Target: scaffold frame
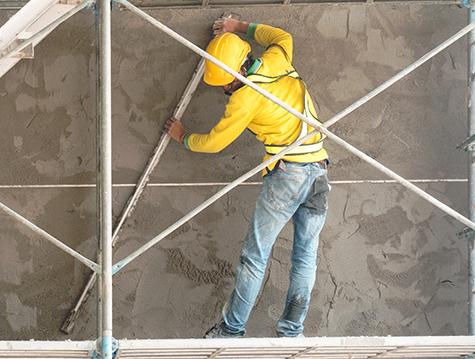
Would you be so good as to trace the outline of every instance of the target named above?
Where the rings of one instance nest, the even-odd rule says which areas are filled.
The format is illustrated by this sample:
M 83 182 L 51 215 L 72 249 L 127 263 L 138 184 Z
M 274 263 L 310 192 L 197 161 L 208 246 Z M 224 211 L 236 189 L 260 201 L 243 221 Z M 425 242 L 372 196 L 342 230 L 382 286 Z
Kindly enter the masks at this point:
M 402 177 L 328 130 L 330 126 L 360 107 L 465 35 L 470 34 L 469 53 L 471 99 L 475 101 L 475 89 L 471 84 L 471 79 L 475 77 L 475 9 L 472 5 L 469 10 L 470 20 L 468 25 L 418 60 L 321 125 L 311 118 L 307 117 L 227 66 L 127 0 L 96 0 L 98 35 L 99 94 L 98 99 L 100 114 L 97 129 L 97 178 L 97 225 L 99 238 L 98 263 L 91 261 L 67 246 L 2 203 L 0 208 L 43 237 L 99 274 L 98 317 L 98 340 L 88 342 L 0 342 L 0 358 L 9 358 L 32 349 L 45 357 L 68 357 L 90 357 L 106 359 L 136 357 L 164 358 L 188 352 L 190 358 L 248 358 L 252 357 L 299 358 L 390 358 L 429 355 L 436 357 L 451 355 L 472 355 L 475 351 L 475 336 L 434 337 L 371 337 L 279 339 L 271 338 L 228 340 L 210 340 L 180 339 L 180 348 L 176 346 L 177 340 L 158 340 L 114 341 L 112 324 L 112 277 L 131 262 L 234 188 L 240 185 L 257 173 L 315 135 L 315 131 L 321 132 L 339 145 L 391 178 L 393 180 L 374 180 L 380 183 L 399 183 L 471 229 L 470 244 L 470 335 L 475 332 L 474 273 L 475 254 L 473 250 L 473 231 L 475 227 L 474 201 L 475 193 L 475 167 L 472 160 L 468 181 L 470 189 L 470 214 L 467 218 L 422 190 L 410 181 Z M 111 3 L 115 3 L 141 17 L 203 58 L 199 65 L 201 69 L 205 59 L 215 64 L 237 78 L 242 82 L 304 122 L 312 126 L 315 130 L 248 172 L 225 186 L 208 199 L 138 249 L 114 264 L 112 258 L 113 238 L 120 228 L 113 232 L 112 221 L 112 139 L 111 126 L 112 102 L 111 79 Z M 36 36 L 40 37 L 84 7 L 90 5 L 91 0 L 78 1 L 78 5 L 68 14 L 42 30 Z M 475 114 L 469 101 L 470 136 L 475 134 Z M 18 46 L 7 51 L 3 57 L 13 56 L 25 46 Z M 166 135 L 162 145 L 163 151 L 169 140 Z M 148 181 L 148 174 L 145 181 L 140 180 L 138 186 Z M 224 185 L 214 182 L 205 185 Z M 30 353 L 28 357 L 34 358 L 35 353 Z M 284 5 L 289 5 L 290 1 L 284 0 Z M 419 180 L 419 184 L 431 180 Z M 203 7 L 210 3 L 203 1 Z M 63 351 L 59 355 L 55 350 Z M 471 151 L 470 158 L 475 156 Z

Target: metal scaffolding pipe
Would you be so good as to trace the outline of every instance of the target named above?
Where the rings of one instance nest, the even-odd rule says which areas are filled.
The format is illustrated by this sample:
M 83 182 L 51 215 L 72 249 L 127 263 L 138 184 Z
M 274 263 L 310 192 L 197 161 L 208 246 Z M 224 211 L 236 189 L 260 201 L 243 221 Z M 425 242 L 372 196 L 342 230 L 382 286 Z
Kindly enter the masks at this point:
M 102 319 L 101 326 L 102 330 L 101 345 L 101 355 L 103 359 L 112 359 L 112 269 L 112 172 L 112 142 L 111 119 L 112 115 L 111 100 L 112 91 L 111 86 L 111 0 L 97 0 L 99 15 L 99 53 L 100 103 L 99 152 L 99 177 L 100 189 L 97 193 L 100 197 L 100 207 L 99 218 L 100 236 L 102 255 L 101 260 L 102 310 Z
M 126 0 L 115 0 L 119 3 L 146 20 L 179 42 L 226 71 L 259 93 L 286 110 L 301 120 L 307 123 L 349 151 L 362 159 L 431 203 L 451 216 L 463 223 L 470 228 L 475 229 L 475 223 L 471 221 L 454 210 L 428 194 L 391 170 L 348 143 L 338 137 L 324 127 L 336 122 L 334 116 L 322 126 L 318 125 L 314 120 L 306 117 L 302 114 L 270 93 L 264 90 L 206 52 L 143 11 L 133 5 Z M 282 157 L 291 150 L 312 137 L 316 131 L 314 131 L 303 138 L 239 178 L 224 188 L 209 199 L 183 217 L 160 234 L 128 256 L 117 263 L 113 267 L 113 272 L 115 273 L 153 246 L 170 233 L 200 212 L 240 183 L 257 173 L 271 163 Z M 444 43 L 452 43 L 466 34 L 475 28 L 475 22 L 468 25 Z M 379 92 L 372 94 L 372 97 L 367 96 L 357 101 L 358 105 L 350 105 L 351 111 L 346 110 L 342 111 L 346 115 L 358 108 L 375 96 Z
M 283 108 L 303 121 L 320 130 L 319 126 L 315 123 L 313 119 L 307 118 L 302 114 L 281 100 L 252 82 L 209 54 L 156 19 L 146 13 L 126 0 L 114 0 L 153 25 L 183 45 L 216 65 L 232 75 L 262 95 Z M 352 104 L 345 109 L 334 116 L 323 124 L 324 127 L 329 127 L 370 100 L 419 67 L 424 63 L 465 35 L 475 28 L 475 23 L 471 23 L 465 27 L 435 48 L 427 53 L 418 60 Z M 320 131 L 327 134 L 325 130 Z
M 468 64 L 469 68 L 468 75 L 468 83 L 470 91 L 468 101 L 468 117 L 469 137 L 475 134 L 475 55 L 475 31 L 471 31 L 469 35 L 468 44 Z M 468 241 L 469 257 L 469 328 L 469 332 L 471 335 L 475 335 L 475 260 L 474 235 L 473 232 Z M 468 182 L 469 186 L 469 217 L 473 222 L 475 219 L 475 152 L 468 150 L 469 166 Z M 475 6 L 472 4 L 468 10 L 469 14 L 469 22 L 473 24 L 475 20 Z
M 96 188 L 97 184 L 40 184 L 38 185 L 0 185 L 0 189 L 50 189 L 73 188 L 77 189 L 86 188 Z M 225 186 L 231 182 L 148 182 L 146 187 L 192 187 L 215 186 Z M 376 184 L 386 184 L 399 183 L 395 180 L 371 179 L 363 179 L 359 180 L 332 180 L 328 183 L 332 185 L 349 184 L 363 184 L 367 183 Z M 425 179 L 409 179 L 408 181 L 412 183 L 464 183 L 468 182 L 468 179 L 460 178 L 429 178 Z M 112 185 L 113 188 L 125 188 L 136 187 L 137 183 L 117 183 Z M 240 184 L 240 186 L 261 185 L 263 182 L 258 181 L 254 182 L 245 182 Z
M 112 234 L 112 247 L 114 247 L 119 238 L 119 234 L 123 225 L 134 209 L 141 195 L 148 184 L 150 176 L 158 164 L 170 141 L 170 136 L 165 131 L 161 136 L 152 156 L 149 160 L 144 171 L 141 176 L 137 184 L 133 184 L 134 191 L 127 201 L 126 204 L 116 222 L 114 230 Z M 198 86 L 204 71 L 204 59 L 202 58 L 198 64 L 173 114 L 174 118 L 181 119 L 191 100 L 193 94 Z M 87 299 L 96 281 L 97 277 L 97 273 L 92 273 L 77 302 L 63 323 L 61 330 L 68 335 L 74 326 L 81 307 Z M 99 289 L 98 297 L 100 302 L 102 296 Z M 97 187 L 100 188 L 100 182 Z M 99 203 L 98 208 L 101 208 Z M 100 312 L 100 306 L 98 311 Z
M 0 53 L 13 44 L 13 42 L 19 38 L 19 34 L 37 21 L 44 14 L 48 13 L 52 6 L 57 4 L 59 0 L 32 0 L 28 1 L 24 1 L 19 11 L 12 16 L 4 23 L 2 25 L 0 29 Z M 0 8 L 1 10 L 3 5 L 7 2 L 4 1 L 0 1 Z M 19 1 L 17 0 L 11 2 L 19 3 Z
M 179 9 L 199 9 L 203 8 L 203 2 L 205 7 L 209 7 L 214 9 L 242 7 L 243 5 L 242 0 L 237 0 L 234 2 L 227 1 L 223 2 L 210 4 L 210 0 L 202 0 L 202 4 L 184 3 L 180 4 L 176 2 L 173 4 L 156 5 L 144 3 L 144 5 L 139 5 L 140 8 L 148 10 Z M 336 2 L 331 0 L 325 0 L 313 1 L 305 0 L 298 2 L 292 1 L 291 5 L 295 5 L 301 7 L 305 6 L 345 4 L 345 1 Z M 417 0 L 417 5 L 456 5 L 460 6 L 460 0 Z M 279 7 L 286 4 L 278 3 L 274 1 L 264 2 L 257 0 L 253 2 L 251 1 L 245 3 L 246 7 L 258 8 L 267 7 Z M 372 5 L 388 5 L 408 5 L 412 4 L 414 0 L 377 0 L 370 3 Z M 0 10 L 17 10 L 22 8 L 21 6 L 17 6 L 14 1 L 3 3 L 6 0 L 0 1 Z M 368 5 L 368 0 L 352 0 L 351 4 Z M 289 0 L 281 0 L 284 1 L 291 1 Z
M 445 49 L 466 34 L 475 28 L 475 24 L 470 24 L 455 34 L 438 46 L 433 49 L 389 79 L 350 106 L 338 113 L 331 119 L 324 123 L 324 127 L 329 127 L 359 107 L 397 82 L 415 70 L 430 59 Z
M 253 169 L 249 171 L 232 182 L 216 193 L 184 216 L 141 247 L 123 259 L 113 265 L 113 273 L 116 273 L 136 258 L 152 247 L 171 233 L 187 222 L 220 198 L 244 181 L 253 176 L 275 161 L 278 158 L 282 157 L 287 153 L 310 139 L 317 134 L 317 131 L 313 131 L 292 144 L 276 155 L 263 162 Z
M 35 43 L 35 42 L 45 36 L 54 29 L 62 23 L 71 17 L 75 14 L 91 4 L 93 0 L 86 0 L 81 3 L 73 8 L 57 19 L 39 31 L 29 38 L 23 41 L 12 49 L 4 53 L 0 54 L 0 59 L 12 56 L 13 55 L 28 46 Z
M 29 228 L 34 232 L 40 235 L 65 252 L 69 254 L 87 266 L 95 272 L 99 272 L 100 268 L 96 263 L 83 256 L 51 235 L 28 220 L 4 204 L 0 202 L 0 209 L 1 209 Z
M 97 259 L 98 264 L 102 267 L 102 243 L 100 234 L 101 232 L 101 181 L 99 176 L 101 163 L 100 159 L 101 151 L 100 141 L 101 113 L 101 87 L 100 54 L 100 21 L 98 11 L 98 4 L 96 3 L 94 7 L 95 21 L 95 33 L 96 41 L 95 45 L 96 95 L 95 97 L 96 101 L 96 140 L 95 144 L 96 154 L 96 221 Z M 101 338 L 102 334 L 102 314 L 103 296 L 102 277 L 101 273 L 93 273 L 87 283 L 91 285 L 88 293 L 81 293 L 80 299 L 85 299 L 92 291 L 92 289 L 97 279 L 96 296 L 97 294 L 96 309 L 96 334 L 97 338 Z M 74 307 L 60 329 L 68 335 L 74 326 L 75 319 L 79 314 L 80 307 Z M 101 352 L 100 341 L 96 339 L 96 351 Z

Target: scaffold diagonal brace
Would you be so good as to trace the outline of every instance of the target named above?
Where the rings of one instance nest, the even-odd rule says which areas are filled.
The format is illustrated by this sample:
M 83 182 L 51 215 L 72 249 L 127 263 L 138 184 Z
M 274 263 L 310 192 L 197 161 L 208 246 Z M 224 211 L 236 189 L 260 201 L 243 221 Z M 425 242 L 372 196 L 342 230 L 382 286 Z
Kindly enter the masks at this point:
M 307 117 L 278 98 L 252 82 L 200 48 L 126 0 L 114 0 L 144 19 L 179 42 L 224 70 L 268 99 L 298 118 L 324 134 L 330 139 L 401 184 L 470 228 L 475 229 L 475 223 L 427 193 L 394 172 L 355 147 L 340 138 L 326 128 L 356 109 L 387 88 L 395 81 L 385 87 L 382 85 L 347 108 L 329 120 L 322 126 L 312 119 Z M 190 212 L 147 243 L 117 263 L 113 267 L 113 273 L 116 273 L 133 260 L 155 245 L 167 235 L 192 218 L 239 184 L 257 173 L 270 163 L 274 162 L 299 145 L 310 139 L 316 133 L 313 132 L 293 144 L 236 180 Z M 436 48 L 440 51 L 471 31 L 475 28 L 475 23 L 471 23 Z M 429 58 L 434 56 L 438 52 L 433 52 Z M 407 74 L 406 72 L 401 78 Z
M 34 224 L 30 221 L 13 210 L 1 202 L 0 203 L 0 209 L 4 211 L 29 228 L 34 232 L 40 235 L 56 246 L 60 249 L 69 254 L 78 260 L 91 269 L 95 272 L 101 271 L 99 265 L 85 257 L 57 239 L 47 232 Z

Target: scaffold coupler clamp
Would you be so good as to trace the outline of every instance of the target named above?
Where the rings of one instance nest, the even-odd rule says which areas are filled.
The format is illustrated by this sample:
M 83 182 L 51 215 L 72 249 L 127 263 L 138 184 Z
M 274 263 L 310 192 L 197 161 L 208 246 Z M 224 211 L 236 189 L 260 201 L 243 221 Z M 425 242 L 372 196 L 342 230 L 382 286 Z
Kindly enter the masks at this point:
M 475 231 L 472 229 L 468 227 L 465 227 L 463 230 L 457 233 L 457 237 L 460 239 L 467 239 L 471 240 L 475 238 Z
M 93 1 L 90 6 L 91 8 L 91 10 L 94 16 L 97 17 L 99 16 L 99 12 L 98 8 L 97 1 Z
M 123 10 L 118 2 L 114 0 L 112 0 L 111 3 L 111 10 L 115 11 L 119 11 Z
M 475 134 L 473 135 L 472 135 L 466 139 L 456 147 L 457 149 L 462 150 L 467 152 L 471 152 L 475 151 Z
M 471 8 L 472 6 L 472 0 L 461 0 L 462 5 L 467 8 Z
M 111 3 L 111 8 L 112 10 L 121 11 L 125 9 L 125 7 L 121 5 L 119 1 L 115 0 L 112 0 Z
M 113 338 L 112 339 L 112 357 L 113 359 L 118 358 L 119 350 L 119 343 L 117 339 Z M 103 359 L 103 357 L 102 353 L 97 350 L 96 350 L 91 353 L 91 359 Z M 99 346 L 100 348 L 101 339 L 98 339 Z

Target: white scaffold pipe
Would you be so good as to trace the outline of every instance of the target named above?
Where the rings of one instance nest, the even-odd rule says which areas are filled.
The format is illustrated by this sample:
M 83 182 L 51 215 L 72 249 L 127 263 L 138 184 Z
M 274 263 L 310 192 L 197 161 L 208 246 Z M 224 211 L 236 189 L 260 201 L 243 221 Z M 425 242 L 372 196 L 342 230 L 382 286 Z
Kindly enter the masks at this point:
M 349 151 L 375 167 L 404 186 L 422 197 L 443 211 L 472 229 L 475 229 L 475 223 L 465 217 L 451 208 L 428 194 L 391 170 L 348 143 L 338 137 L 312 119 L 306 117 L 302 114 L 270 93 L 261 88 L 200 48 L 178 34 L 154 18 L 125 0 L 116 0 L 116 1 L 143 18 L 176 40 L 232 75 L 271 101 L 280 106 L 301 120 L 307 123 Z M 148 243 L 129 256 L 114 265 L 114 273 L 162 239 L 160 234 Z M 235 182 L 239 180 L 241 182 L 258 172 L 263 168 L 261 164 L 220 191 L 214 196 L 210 198 L 216 200 L 220 198 L 215 196 L 220 193 L 223 195 L 236 186 Z M 269 164 L 284 156 L 289 150 L 297 147 L 296 144 L 301 144 L 312 137 L 306 136 L 304 141 L 298 141 L 283 151 L 269 159 Z M 454 41 L 466 34 L 474 28 L 475 24 L 471 24 L 458 32 L 458 36 Z M 355 110 L 371 99 L 367 97 L 365 101 L 359 100 L 358 106 L 350 105 L 351 111 L 346 110 L 346 115 Z M 334 123 L 333 117 L 327 122 Z M 198 206 L 191 214 L 198 210 L 201 206 Z M 207 205 L 200 210 L 205 208 L 210 204 L 206 201 Z M 167 230 L 164 232 L 172 233 Z
M 27 219 L 16 212 L 4 204 L 0 202 L 0 209 L 1 209 L 24 225 L 31 229 L 34 232 L 40 235 L 59 248 L 72 256 L 94 271 L 95 272 L 100 271 L 100 267 L 94 262 L 83 256 L 51 235 L 47 232 L 34 224 Z
M 162 156 L 170 141 L 170 136 L 165 131 L 160 137 L 159 141 L 140 178 L 137 184 L 132 184 L 124 187 L 136 187 L 127 201 L 119 217 L 115 224 L 115 227 L 112 233 L 112 248 L 119 241 L 119 234 L 123 225 L 134 209 L 141 195 L 146 187 L 150 185 L 149 182 L 150 176 L 160 161 Z M 202 58 L 198 64 L 173 114 L 173 118 L 181 119 L 191 100 L 193 94 L 198 86 L 204 71 L 204 59 Z M 97 274 L 93 272 L 90 277 L 79 298 L 78 301 L 63 323 L 61 329 L 64 333 L 69 334 L 73 328 L 76 320 L 79 315 L 81 307 L 87 299 L 92 290 L 97 278 Z M 115 186 L 118 187 L 123 187 L 125 186 Z
M 132 12 L 143 18 L 153 25 L 196 53 L 205 58 L 232 75 L 244 83 L 297 117 L 315 127 L 313 120 L 308 122 L 302 114 L 285 103 L 276 97 L 252 82 L 194 44 L 166 26 L 156 19 L 146 13 L 126 0 L 114 0 L 118 3 L 121 4 L 127 8 Z M 470 32 L 475 29 L 475 23 L 471 23 L 463 28 L 448 39 L 413 63 L 385 82 L 334 116 L 323 124 L 324 127 L 329 127 L 337 122 L 370 100 L 419 67 L 424 63 Z
M 223 188 L 191 211 L 151 240 L 131 254 L 113 265 L 113 273 L 115 274 L 136 258 L 145 252 L 198 214 L 243 182 L 257 173 L 263 170 L 278 159 L 313 137 L 319 132 L 313 131 L 292 144 L 276 155 L 263 162 L 259 165 L 238 178 Z
M 102 359 L 113 359 L 113 293 L 112 286 L 113 282 L 112 265 L 112 151 L 112 92 L 111 37 L 111 0 L 98 0 L 98 19 L 99 39 L 98 44 L 99 56 L 100 124 L 97 128 L 99 132 L 98 170 L 99 184 L 99 189 L 96 193 L 100 206 L 97 218 L 101 245 L 101 274 L 100 283 L 102 288 L 100 292 L 101 318 L 100 354 Z
M 430 59 L 451 45 L 456 41 L 467 34 L 475 28 L 475 23 L 471 23 L 442 43 L 411 64 L 370 92 L 365 96 L 355 102 L 350 106 L 338 113 L 329 120 L 324 123 L 324 127 L 329 127 L 350 113 L 355 109 L 359 107 L 391 86 L 415 70 Z
M 115 274 L 136 258 L 145 252 L 201 212 L 240 184 L 253 176 L 292 150 L 313 137 L 318 131 L 313 131 L 286 148 L 278 154 L 270 158 L 238 178 L 223 188 L 207 200 L 198 206 L 141 247 L 129 255 L 118 262 L 113 267 L 113 273 Z M 440 202 L 439 203 L 454 212 L 468 223 L 471 228 L 475 228 L 475 223 L 473 223 L 444 204 Z M 438 201 L 415 186 L 409 183 L 412 186 L 422 193 L 431 200 Z M 373 161 L 377 163 L 376 161 L 371 159 Z M 396 181 L 400 183 L 400 180 Z
M 34 43 L 38 40 L 45 36 L 54 29 L 62 23 L 83 9 L 91 5 L 95 1 L 91 0 L 85 0 L 48 25 L 39 31 L 29 38 L 21 42 L 16 46 L 12 49 L 0 54 L 0 59 L 9 57 L 19 52 L 26 47 Z
M 468 128 L 469 126 L 468 137 L 475 135 L 475 83 L 474 79 L 475 73 L 475 31 L 473 31 L 469 34 L 468 45 L 468 52 L 469 56 L 468 61 L 469 69 L 468 73 L 469 97 L 467 102 L 468 104 Z M 475 238 L 470 235 L 469 242 L 469 254 L 468 258 L 469 264 L 469 331 L 470 335 L 475 335 L 475 244 Z M 468 154 L 469 182 L 468 186 L 469 192 L 469 201 L 468 205 L 469 217 L 471 220 L 475 220 L 475 152 L 471 151 Z M 471 23 L 475 23 L 475 4 L 470 2 L 469 14 L 468 18 Z
M 84 189 L 96 188 L 96 184 L 40 184 L 36 185 L 0 185 L 0 189 L 61 189 L 65 188 Z M 231 182 L 148 182 L 146 187 L 195 187 L 218 186 L 226 186 Z M 395 180 L 371 179 L 362 179 L 360 180 L 332 180 L 328 183 L 332 185 L 355 184 L 390 184 L 399 183 Z M 459 178 L 429 178 L 425 179 L 409 179 L 408 181 L 412 183 L 421 183 L 425 184 L 438 183 L 467 183 L 469 179 Z M 117 183 L 112 185 L 113 188 L 127 188 L 136 187 L 137 183 Z M 241 186 L 251 186 L 262 185 L 262 181 L 256 181 L 254 182 L 244 182 L 239 185 Z

